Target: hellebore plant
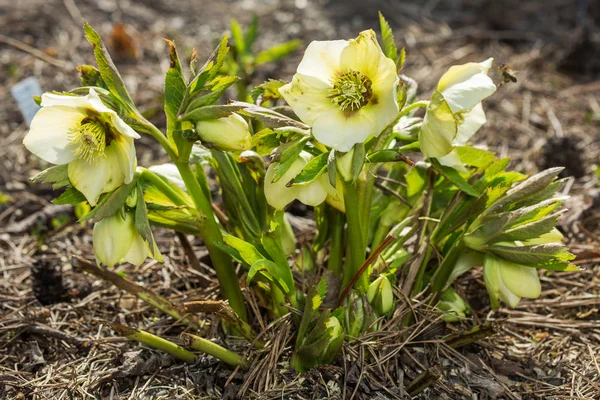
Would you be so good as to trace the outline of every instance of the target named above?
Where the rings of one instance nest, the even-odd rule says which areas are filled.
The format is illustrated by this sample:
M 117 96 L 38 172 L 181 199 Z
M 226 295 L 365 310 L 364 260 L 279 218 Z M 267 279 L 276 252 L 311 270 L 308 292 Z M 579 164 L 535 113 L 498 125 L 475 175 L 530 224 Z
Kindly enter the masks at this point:
M 201 68 L 194 52 L 186 74 L 173 43 L 168 40 L 170 64 L 165 80 L 165 111 L 167 120 L 164 132 L 144 118 L 137 110 L 99 36 L 86 23 L 85 34 L 94 47 L 98 67 L 80 66 L 82 86 L 68 93 L 45 94 L 24 144 L 32 153 L 55 165 L 33 179 L 65 190 L 54 202 L 61 204 L 89 204 L 93 209 L 80 219 L 94 221 L 93 242 L 97 262 L 105 267 L 85 267 L 197 330 L 196 319 L 185 317 L 185 310 L 106 270 L 123 261 L 139 265 L 148 257 L 162 261 L 150 227 L 156 226 L 204 239 L 225 302 L 197 302 L 192 309 L 217 313 L 231 334 L 239 334 L 259 348 L 254 322 L 249 318 L 242 290 L 252 291 L 270 319 L 291 314 L 297 341 L 290 364 L 299 371 L 334 361 L 342 344 L 382 325 L 377 320 L 390 317 L 397 306 L 423 292 L 448 322 L 468 319 L 470 307 L 453 288 L 453 281 L 470 269 L 482 267 L 492 308 L 517 305 L 522 298 L 537 298 L 541 292 L 537 269 L 576 270 L 556 226 L 564 197 L 555 196 L 561 185 L 558 167 L 530 177 L 506 170 L 509 161 L 467 143 L 486 120 L 481 102 L 497 90 L 488 74 L 493 60 L 453 66 L 443 75 L 429 99 L 416 100 L 416 82 L 402 74 L 406 52 L 397 50 L 390 27 L 381 15 L 382 45 L 372 30 L 361 32 L 356 39 L 310 42 L 290 83 L 272 79 L 247 92 L 248 80 L 258 65 L 281 57 L 282 52 L 251 54 L 257 26 L 244 33 L 233 23 L 236 54 L 229 56 L 226 36 Z M 312 208 L 317 230 L 311 242 L 298 244 L 285 211 L 296 200 Z M 168 164 L 137 168 L 134 140 L 143 134 L 156 139 L 171 160 Z M 184 341 L 193 348 L 213 355 L 232 365 L 248 366 L 247 360 L 205 339 L 189 334 Z M 126 336 L 168 351 L 187 361 L 193 358 L 188 351 L 146 332 L 119 327 Z M 214 169 L 223 202 L 214 205 L 205 169 Z M 225 102 L 227 90 L 240 80 L 226 71 L 245 71 L 243 84 L 237 87 L 241 100 Z

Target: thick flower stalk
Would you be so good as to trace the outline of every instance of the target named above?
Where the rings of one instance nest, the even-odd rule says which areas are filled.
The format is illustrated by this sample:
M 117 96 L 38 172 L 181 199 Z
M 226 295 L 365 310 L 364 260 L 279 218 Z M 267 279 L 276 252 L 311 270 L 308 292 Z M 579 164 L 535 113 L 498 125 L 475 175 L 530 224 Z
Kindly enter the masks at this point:
M 419 135 L 419 140 L 422 152 L 429 158 L 443 157 L 450 153 L 454 145 L 465 144 L 486 121 L 481 101 L 493 94 L 497 89 L 492 79 L 487 75 L 494 59 L 490 58 L 480 63 L 469 63 L 451 67 L 440 79 L 436 90 L 427 109 Z M 451 163 L 453 159 L 447 159 L 446 163 Z
M 135 265 L 139 265 L 148 257 L 152 254 L 146 242 L 138 232 L 135 225 L 134 211 L 124 211 L 95 223 L 92 235 L 95 255 L 97 260 L 108 267 L 112 267 L 117 264 L 123 262 L 128 262 Z M 160 257 L 160 254 L 157 249 L 154 253 Z
M 279 88 L 279 92 L 301 120 L 312 127 L 313 136 L 321 143 L 341 152 L 347 152 L 357 143 L 365 142 L 369 137 L 377 137 L 387 125 L 397 117 L 399 110 L 396 94 L 396 90 L 399 82 L 394 61 L 386 57 L 378 44 L 374 31 L 368 30 L 360 33 L 359 37 L 352 40 L 314 41 L 308 46 L 293 78 L 292 82 Z
M 30 129 L 24 140 L 24 145 L 35 155 L 52 164 L 68 164 L 68 177 L 72 186 L 83 194 L 93 207 L 96 203 L 100 194 L 113 191 L 120 186 L 132 182 L 137 159 L 133 140 L 141 137 L 114 112 L 104 104 L 94 89 L 90 89 L 87 96 L 60 95 L 47 93 L 42 96 L 41 108 L 32 121 Z

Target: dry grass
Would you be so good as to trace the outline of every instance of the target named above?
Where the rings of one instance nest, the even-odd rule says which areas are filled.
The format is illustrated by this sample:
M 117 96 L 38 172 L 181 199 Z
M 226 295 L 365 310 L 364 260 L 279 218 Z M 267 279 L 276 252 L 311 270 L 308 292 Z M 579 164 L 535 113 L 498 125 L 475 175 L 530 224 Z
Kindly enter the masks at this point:
M 381 329 L 345 345 L 336 363 L 298 376 L 288 365 L 294 339 L 290 316 L 268 324 L 255 298 L 246 293 L 256 328 L 267 341 L 265 349 L 256 352 L 240 340 L 224 339 L 214 316 L 203 316 L 203 334 L 252 359 L 250 371 L 232 371 L 211 357 L 200 358 L 190 366 L 115 336 L 102 322 L 114 321 L 174 339 L 186 328 L 115 288 L 71 268 L 72 255 L 92 259 L 90 229 L 71 221 L 55 230 L 49 218 L 58 215 L 48 201 L 53 196 L 48 187 L 30 185 L 27 178 L 43 167 L 20 145 L 26 129 L 10 100 L 0 103 L 0 191 L 11 200 L 0 208 L 0 397 L 43 399 L 97 398 L 261 398 L 312 398 L 403 399 L 425 387 L 419 398 L 462 399 L 591 399 L 600 398 L 600 210 L 591 165 L 600 159 L 599 43 L 585 33 L 598 34 L 598 7 L 592 2 L 581 26 L 577 6 L 586 2 L 528 2 L 505 0 L 491 5 L 482 1 L 378 2 L 366 6 L 361 2 L 306 1 L 209 3 L 199 9 L 195 2 L 153 0 L 142 4 L 110 1 L 30 0 L 0 6 L 0 64 L 4 72 L 0 94 L 7 100 L 11 84 L 33 74 L 45 89 L 68 89 L 78 83 L 72 66 L 92 62 L 90 50 L 81 33 L 79 18 L 83 15 L 108 38 L 112 22 L 124 21 L 135 44 L 138 61 L 124 53 L 116 60 L 139 105 L 160 124 L 162 76 L 168 62 L 162 36 L 174 37 L 182 49 L 196 46 L 204 56 L 225 28 L 230 12 L 247 22 L 250 9 L 258 13 L 264 26 L 259 46 L 294 38 L 309 40 L 354 36 L 359 30 L 377 26 L 376 9 L 381 9 L 396 29 L 396 40 L 408 46 L 407 74 L 420 81 L 420 92 L 426 95 L 449 65 L 482 59 L 490 55 L 518 72 L 518 83 L 504 86 L 487 104 L 488 124 L 476 137 L 478 142 L 514 159 L 512 167 L 529 173 L 551 165 L 567 164 L 569 174 L 578 176 L 567 185 L 573 197 L 561 226 L 584 271 L 569 273 L 549 273 L 542 275 L 543 293 L 539 300 L 525 301 L 515 310 L 490 311 L 480 271 L 475 270 L 461 278 L 459 287 L 474 308 L 473 318 L 462 326 L 443 324 L 420 297 L 409 303 L 397 292 L 399 306 L 393 318 L 382 322 Z M 161 231 L 156 235 L 166 263 L 147 262 L 139 268 L 125 265 L 118 270 L 175 303 L 217 298 L 217 287 L 200 240 L 191 242 L 202 268 L 192 268 L 175 234 Z M 454 350 L 443 337 L 486 321 L 493 322 L 498 334 Z M 145 138 L 139 143 L 140 165 L 160 163 L 165 155 Z M 256 80 L 272 76 L 290 78 L 299 55 L 282 64 L 262 70 Z M 409 314 L 417 322 L 407 329 L 401 322 Z

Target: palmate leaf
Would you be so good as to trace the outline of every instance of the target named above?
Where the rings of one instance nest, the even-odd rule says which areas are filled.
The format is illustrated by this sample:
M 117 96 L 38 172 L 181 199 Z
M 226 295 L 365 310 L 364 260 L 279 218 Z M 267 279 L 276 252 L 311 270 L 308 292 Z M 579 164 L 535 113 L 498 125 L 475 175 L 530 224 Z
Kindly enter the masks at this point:
M 442 174 L 446 178 L 462 191 L 471 196 L 478 197 L 482 194 L 477 190 L 477 189 L 469 184 L 461 175 L 456 169 L 442 165 L 441 165 L 437 159 L 431 159 L 432 164 L 436 170 Z
M 227 246 L 222 247 L 237 261 L 250 267 L 257 262 L 267 258 L 253 245 L 232 235 L 226 234 L 223 237 L 224 241 Z
M 89 65 L 82 65 L 77 67 L 77 71 L 79 72 L 82 86 L 87 87 L 87 86 L 96 87 L 100 87 L 108 90 L 107 86 L 102 79 L 100 72 L 97 68 Z
M 241 107 L 241 113 L 246 115 L 264 123 L 267 127 L 274 128 L 279 128 L 283 127 L 288 128 L 297 128 L 307 130 L 309 126 L 301 122 L 288 117 L 271 109 L 248 103 L 239 101 L 231 101 L 228 105 L 239 107 Z
M 122 102 L 134 109 L 134 104 L 117 69 L 112 60 L 102 40 L 95 30 L 86 22 L 84 22 L 84 29 L 87 40 L 92 44 L 94 53 L 98 67 L 99 72 L 103 81 L 112 94 L 119 98 Z
M 496 160 L 494 153 L 486 150 L 476 148 L 469 146 L 458 146 L 454 148 L 457 153 L 462 163 L 471 166 L 482 169 L 486 168 L 492 164 Z
M 563 210 L 541 218 L 528 223 L 519 225 L 513 228 L 507 229 L 495 238 L 495 242 L 510 241 L 518 241 L 536 238 L 544 234 L 549 232 L 557 225 L 559 216 L 566 210 Z
M 188 95 L 191 96 L 200 91 L 204 88 L 205 84 L 215 78 L 223 64 L 229 51 L 229 47 L 227 46 L 228 40 L 228 36 L 224 35 L 220 43 L 213 51 L 204 65 L 200 68 L 198 73 L 192 79 L 188 88 Z
M 61 164 L 49 168 L 37 174 L 31 178 L 31 181 L 35 183 L 54 183 L 68 181 L 68 164 Z
M 262 100 L 263 102 L 268 100 L 282 98 L 278 90 L 278 89 L 287 83 L 287 82 L 280 80 L 270 79 L 263 83 L 258 85 L 252 90 L 251 95 L 253 102 L 257 102 L 259 97 L 262 95 Z

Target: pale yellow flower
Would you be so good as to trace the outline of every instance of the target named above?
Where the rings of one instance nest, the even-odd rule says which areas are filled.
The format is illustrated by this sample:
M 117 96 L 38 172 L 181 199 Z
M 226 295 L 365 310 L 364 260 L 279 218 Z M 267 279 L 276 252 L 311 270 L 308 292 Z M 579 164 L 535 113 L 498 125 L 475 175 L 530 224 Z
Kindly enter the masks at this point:
M 419 140 L 423 154 L 430 158 L 438 158 L 450 154 L 454 145 L 464 145 L 487 120 L 480 102 L 495 92 L 496 87 L 492 79 L 487 75 L 494 59 L 491 58 L 480 63 L 468 63 L 452 67 L 442 76 L 427 108 L 419 136 Z M 443 164 L 452 165 L 457 163 L 457 156 L 443 160 Z
M 118 116 L 116 112 L 104 105 L 95 90 L 90 88 L 88 96 L 59 95 L 47 93 L 42 96 L 41 108 L 33 119 L 29 131 L 24 139 L 24 145 L 35 155 L 50 163 L 57 164 L 68 164 L 68 176 L 72 185 L 83 194 L 91 205 L 95 205 L 100 194 L 112 191 L 125 183 L 131 182 L 135 171 L 136 159 L 134 139 L 141 137 Z
M 137 231 L 135 224 L 133 211 L 127 211 L 123 213 L 118 211 L 115 215 L 97 222 L 94 226 L 93 231 L 93 243 L 96 259 L 103 264 L 110 267 L 122 262 L 128 262 L 132 264 L 139 265 L 151 254 L 148 245 Z
M 396 94 L 399 79 L 397 75 L 395 63 L 384 55 L 372 30 L 360 32 L 358 38 L 352 40 L 314 41 L 309 44 L 293 78 L 292 82 L 281 87 L 279 92 L 301 120 L 312 127 L 313 136 L 321 143 L 341 152 L 347 152 L 357 143 L 362 143 L 370 137 L 377 137 L 386 126 L 395 119 L 399 111 Z
M 494 256 L 490 254 L 485 255 L 483 268 L 485 285 L 489 295 L 493 308 L 498 308 L 500 299 L 512 308 L 516 307 L 522 298 L 527 298 L 534 299 L 539 297 L 541 293 L 541 286 L 538 274 L 536 268 L 520 265 Z

